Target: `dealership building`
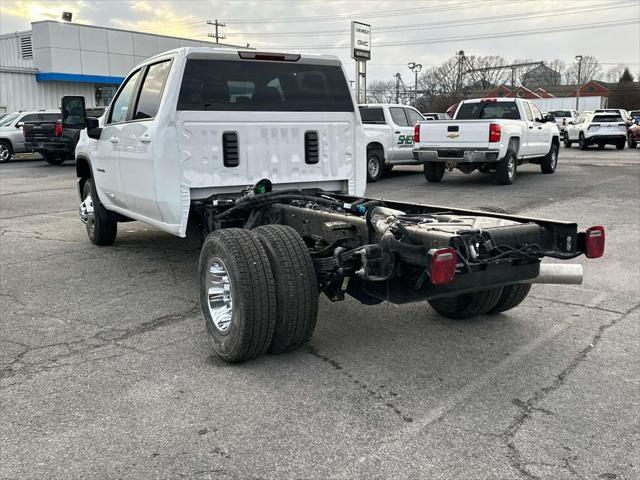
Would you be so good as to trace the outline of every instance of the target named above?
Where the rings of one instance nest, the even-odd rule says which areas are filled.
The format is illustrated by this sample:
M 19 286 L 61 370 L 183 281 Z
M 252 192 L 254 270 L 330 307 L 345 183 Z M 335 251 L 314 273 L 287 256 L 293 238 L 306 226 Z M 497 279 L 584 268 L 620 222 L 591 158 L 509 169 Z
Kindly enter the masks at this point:
M 87 107 L 98 107 L 108 105 L 118 86 L 133 67 L 148 58 L 161 52 L 180 47 L 191 46 L 227 46 L 210 42 L 109 28 L 52 21 L 32 22 L 32 30 L 0 35 L 0 113 L 25 110 L 58 109 L 63 95 L 81 95 L 85 97 Z

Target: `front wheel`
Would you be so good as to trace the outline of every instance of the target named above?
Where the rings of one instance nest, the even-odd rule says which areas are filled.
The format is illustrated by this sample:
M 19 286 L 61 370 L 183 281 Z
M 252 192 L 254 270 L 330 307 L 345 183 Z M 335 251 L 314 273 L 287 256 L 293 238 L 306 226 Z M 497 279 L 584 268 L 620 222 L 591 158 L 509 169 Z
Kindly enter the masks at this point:
M 569 138 L 567 134 L 565 134 L 564 139 L 564 147 L 567 148 L 571 148 L 572 144 L 572 142 Z
M 8 162 L 11 158 L 13 154 L 11 146 L 8 142 L 2 141 L 0 141 L 0 163 L 4 162 Z
M 367 178 L 368 182 L 374 182 L 378 180 L 381 176 L 383 172 L 383 162 L 380 155 L 377 151 L 370 151 L 367 155 Z
M 114 244 L 117 233 L 117 222 L 109 218 L 108 213 L 99 200 L 92 177 L 85 181 L 83 189 L 83 200 L 80 205 L 80 215 L 81 219 L 85 224 L 88 236 L 91 242 L 96 245 L 105 246 Z
M 579 136 L 579 147 L 581 150 L 585 150 L 588 148 L 588 144 L 584 135 L 584 134 L 581 133 Z
M 553 174 L 555 171 L 557 166 L 558 154 L 559 149 L 557 144 L 553 143 L 550 150 L 546 156 L 541 159 L 540 165 L 542 173 L 547 174 Z
M 509 150 L 506 155 L 505 158 L 498 162 L 497 167 L 496 175 L 497 183 L 501 185 L 508 185 L 512 184 L 516 177 L 517 171 L 517 160 L 515 152 L 511 150 Z
M 430 306 L 440 314 L 448 318 L 455 319 L 465 319 L 486 314 L 494 308 L 500 299 L 503 288 L 493 289 L 450 297 L 429 300 Z
M 424 175 L 426 179 L 429 183 L 437 183 L 441 181 L 443 177 L 445 170 L 445 165 L 442 163 L 428 162 L 424 164 Z
M 276 321 L 276 287 L 270 262 L 264 247 L 257 235 L 248 230 L 233 228 L 211 232 L 203 244 L 199 260 L 198 275 L 198 287 L 201 311 L 210 345 L 217 356 L 226 362 L 240 362 L 250 360 L 264 353 L 271 343 Z

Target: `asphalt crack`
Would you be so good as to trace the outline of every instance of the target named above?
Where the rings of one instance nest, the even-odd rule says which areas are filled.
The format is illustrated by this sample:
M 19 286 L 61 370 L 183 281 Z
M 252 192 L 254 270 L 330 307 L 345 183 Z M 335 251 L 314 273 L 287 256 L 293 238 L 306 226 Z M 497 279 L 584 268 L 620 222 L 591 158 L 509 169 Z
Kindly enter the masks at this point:
M 307 348 L 307 352 L 326 363 L 346 377 L 371 397 L 382 404 L 386 408 L 390 410 L 396 415 L 406 422 L 413 422 L 413 418 L 404 412 L 390 399 L 366 383 L 359 379 L 353 374 L 347 370 L 337 361 L 329 357 L 318 352 L 315 348 L 308 344 Z M 397 393 L 390 391 L 389 394 L 390 397 L 397 397 Z
M 617 317 L 599 327 L 589 344 L 579 351 L 565 368 L 557 374 L 550 384 L 539 389 L 533 393 L 528 400 L 524 401 L 516 399 L 513 403 L 521 410 L 520 412 L 502 434 L 502 438 L 508 450 L 508 458 L 512 467 L 518 471 L 523 477 L 529 480 L 540 480 L 540 478 L 529 471 L 526 466 L 532 464 L 525 461 L 522 453 L 515 443 L 515 437 L 524 424 L 531 419 L 533 412 L 542 411 L 547 414 L 553 413 L 537 407 L 547 396 L 563 386 L 568 376 L 576 370 L 587 358 L 589 354 L 600 342 L 605 332 L 632 314 L 640 307 L 639 303 Z M 581 479 L 581 477 L 571 464 L 569 458 L 563 458 L 564 464 L 557 466 L 566 470 Z

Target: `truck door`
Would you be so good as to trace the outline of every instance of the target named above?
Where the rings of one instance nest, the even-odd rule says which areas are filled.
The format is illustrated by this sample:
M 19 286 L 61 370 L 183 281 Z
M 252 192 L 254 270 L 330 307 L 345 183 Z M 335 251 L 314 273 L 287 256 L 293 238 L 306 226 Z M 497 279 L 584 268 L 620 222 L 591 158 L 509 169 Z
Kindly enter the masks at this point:
M 409 124 L 409 121 L 405 113 L 405 109 L 401 107 L 389 107 L 389 111 L 391 118 L 392 135 L 393 143 L 392 141 L 391 161 L 400 161 L 412 159 L 413 137 L 413 126 Z
M 405 113 L 407 117 L 409 125 L 409 130 L 407 134 L 408 136 L 407 143 L 410 141 L 411 148 L 406 152 L 403 152 L 403 157 L 406 153 L 407 157 L 407 160 L 412 160 L 413 156 L 412 151 L 413 147 L 414 129 L 416 124 L 420 121 L 424 120 L 424 117 L 416 110 L 412 108 L 405 107 Z
M 533 103 L 527 102 L 530 106 L 533 117 L 533 128 L 529 128 L 529 139 L 530 155 L 542 156 L 548 153 L 550 146 L 550 126 L 543 121 L 543 116 L 538 107 Z
M 161 213 L 157 201 L 153 157 L 153 144 L 155 128 L 154 120 L 159 109 L 162 94 L 167 77 L 170 70 L 171 60 L 166 60 L 144 67 L 143 75 L 133 106 L 131 118 L 122 126 L 120 134 L 120 152 L 118 166 L 122 193 L 128 209 L 136 213 L 155 220 L 161 220 Z
M 118 207 L 128 209 L 129 206 L 121 189 L 120 173 L 118 165 L 121 148 L 122 130 L 126 124 L 131 111 L 131 105 L 140 75 L 140 70 L 137 70 L 126 79 L 114 99 L 105 120 L 100 137 L 96 144 L 97 153 L 94 159 L 94 172 L 96 176 L 96 187 L 102 202 L 106 204 L 111 204 Z

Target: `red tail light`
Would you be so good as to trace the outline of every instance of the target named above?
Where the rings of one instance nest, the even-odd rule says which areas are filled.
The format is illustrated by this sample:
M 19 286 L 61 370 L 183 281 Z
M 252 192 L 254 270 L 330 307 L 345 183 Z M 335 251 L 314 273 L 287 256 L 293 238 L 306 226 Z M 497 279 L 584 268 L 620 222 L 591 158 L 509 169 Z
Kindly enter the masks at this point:
M 494 123 L 490 124 L 489 137 L 489 143 L 498 142 L 501 140 L 501 126 L 498 124 L 492 124 Z
M 603 226 L 595 226 L 587 229 L 585 236 L 585 254 L 587 258 L 599 258 L 603 256 L 605 247 L 605 231 Z
M 415 125 L 414 130 L 414 144 L 419 143 L 420 141 L 420 125 L 419 123 Z
M 54 126 L 54 133 L 55 137 L 61 137 L 63 132 L 63 125 L 60 123 L 56 123 Z
M 429 251 L 430 262 L 428 268 L 431 278 L 431 282 L 435 285 L 442 285 L 450 283 L 453 280 L 455 273 L 457 261 L 457 254 L 454 248 L 442 248 L 440 249 L 433 249 Z

